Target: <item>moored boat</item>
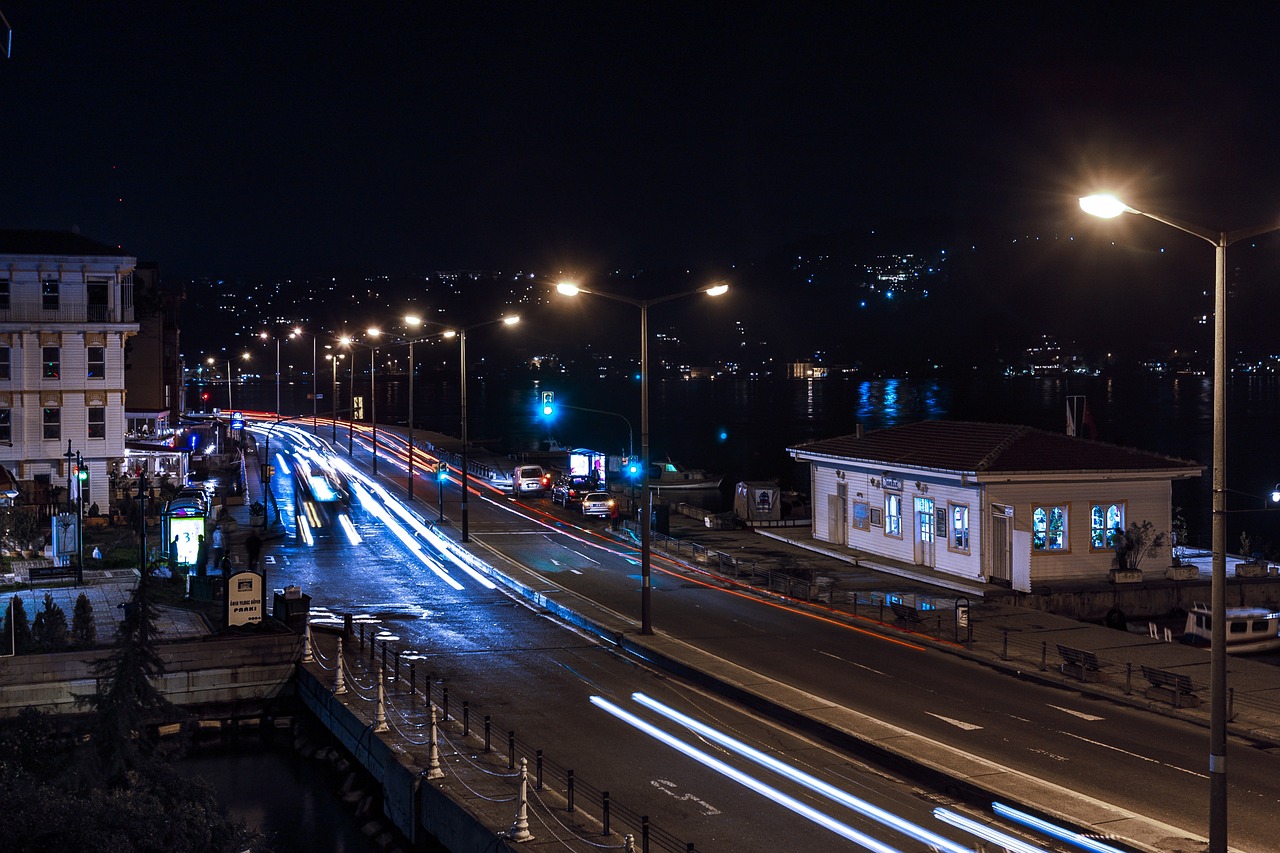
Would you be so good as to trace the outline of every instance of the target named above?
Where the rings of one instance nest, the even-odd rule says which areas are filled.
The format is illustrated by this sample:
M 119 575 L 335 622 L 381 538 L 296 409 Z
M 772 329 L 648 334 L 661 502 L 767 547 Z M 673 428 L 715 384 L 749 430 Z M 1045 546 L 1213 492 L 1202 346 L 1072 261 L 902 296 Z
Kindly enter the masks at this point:
M 668 459 L 666 461 L 650 463 L 650 487 L 661 489 L 711 489 L 720 487 L 723 476 L 708 474 L 704 469 L 686 468 Z
M 1256 653 L 1280 649 L 1280 613 L 1263 608 L 1253 607 L 1226 607 L 1225 614 L 1226 653 L 1231 654 Z M 1211 608 L 1207 604 L 1196 602 L 1187 616 L 1186 626 L 1182 637 L 1183 641 L 1195 645 L 1209 646 L 1211 642 Z

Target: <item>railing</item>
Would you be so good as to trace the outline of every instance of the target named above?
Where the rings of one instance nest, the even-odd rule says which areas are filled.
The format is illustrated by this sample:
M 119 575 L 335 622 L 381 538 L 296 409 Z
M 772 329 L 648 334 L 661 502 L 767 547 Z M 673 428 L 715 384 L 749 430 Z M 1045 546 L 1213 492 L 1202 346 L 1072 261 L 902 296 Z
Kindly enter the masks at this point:
M 33 305 L 0 309 L 0 322 L 55 323 L 127 323 L 134 321 L 134 311 L 132 306 L 121 307 L 113 311 L 110 306 L 74 304 L 48 309 Z

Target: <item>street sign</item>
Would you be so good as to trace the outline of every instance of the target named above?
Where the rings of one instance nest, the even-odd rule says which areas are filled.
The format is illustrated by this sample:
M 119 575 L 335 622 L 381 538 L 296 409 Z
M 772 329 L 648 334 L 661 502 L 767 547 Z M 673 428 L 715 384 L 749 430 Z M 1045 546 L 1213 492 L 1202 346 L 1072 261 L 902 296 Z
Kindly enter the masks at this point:
M 230 428 L 234 430 L 242 430 L 244 427 L 244 417 L 242 412 L 237 411 L 232 413 L 230 417 Z

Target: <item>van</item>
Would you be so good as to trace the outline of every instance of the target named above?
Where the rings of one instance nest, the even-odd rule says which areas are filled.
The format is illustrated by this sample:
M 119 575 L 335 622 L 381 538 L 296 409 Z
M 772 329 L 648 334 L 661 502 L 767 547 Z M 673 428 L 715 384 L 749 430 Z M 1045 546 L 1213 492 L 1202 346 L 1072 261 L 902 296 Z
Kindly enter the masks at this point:
M 513 494 L 517 496 L 526 495 L 539 495 L 544 493 L 550 485 L 550 478 L 541 466 L 531 465 L 522 465 L 515 468 L 513 472 Z

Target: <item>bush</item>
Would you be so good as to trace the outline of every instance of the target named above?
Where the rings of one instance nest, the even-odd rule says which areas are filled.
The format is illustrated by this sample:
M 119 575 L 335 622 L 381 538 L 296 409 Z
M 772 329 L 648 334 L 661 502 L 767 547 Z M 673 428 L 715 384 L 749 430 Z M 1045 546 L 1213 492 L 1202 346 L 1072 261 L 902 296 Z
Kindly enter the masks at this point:
M 41 651 L 57 652 L 66 649 L 69 640 L 66 615 L 60 606 L 55 603 L 51 593 L 46 592 L 43 601 L 43 607 L 34 619 L 31 630 L 34 646 Z
M 91 603 L 84 593 L 79 593 L 74 608 L 71 629 L 71 642 L 77 648 L 90 648 L 96 645 L 96 627 Z
M 14 639 L 16 648 L 8 650 L 13 653 L 24 654 L 32 651 L 32 635 L 22 598 L 14 595 L 10 600 L 10 607 L 6 609 L 3 631 L 3 643 L 7 649 L 11 635 Z

